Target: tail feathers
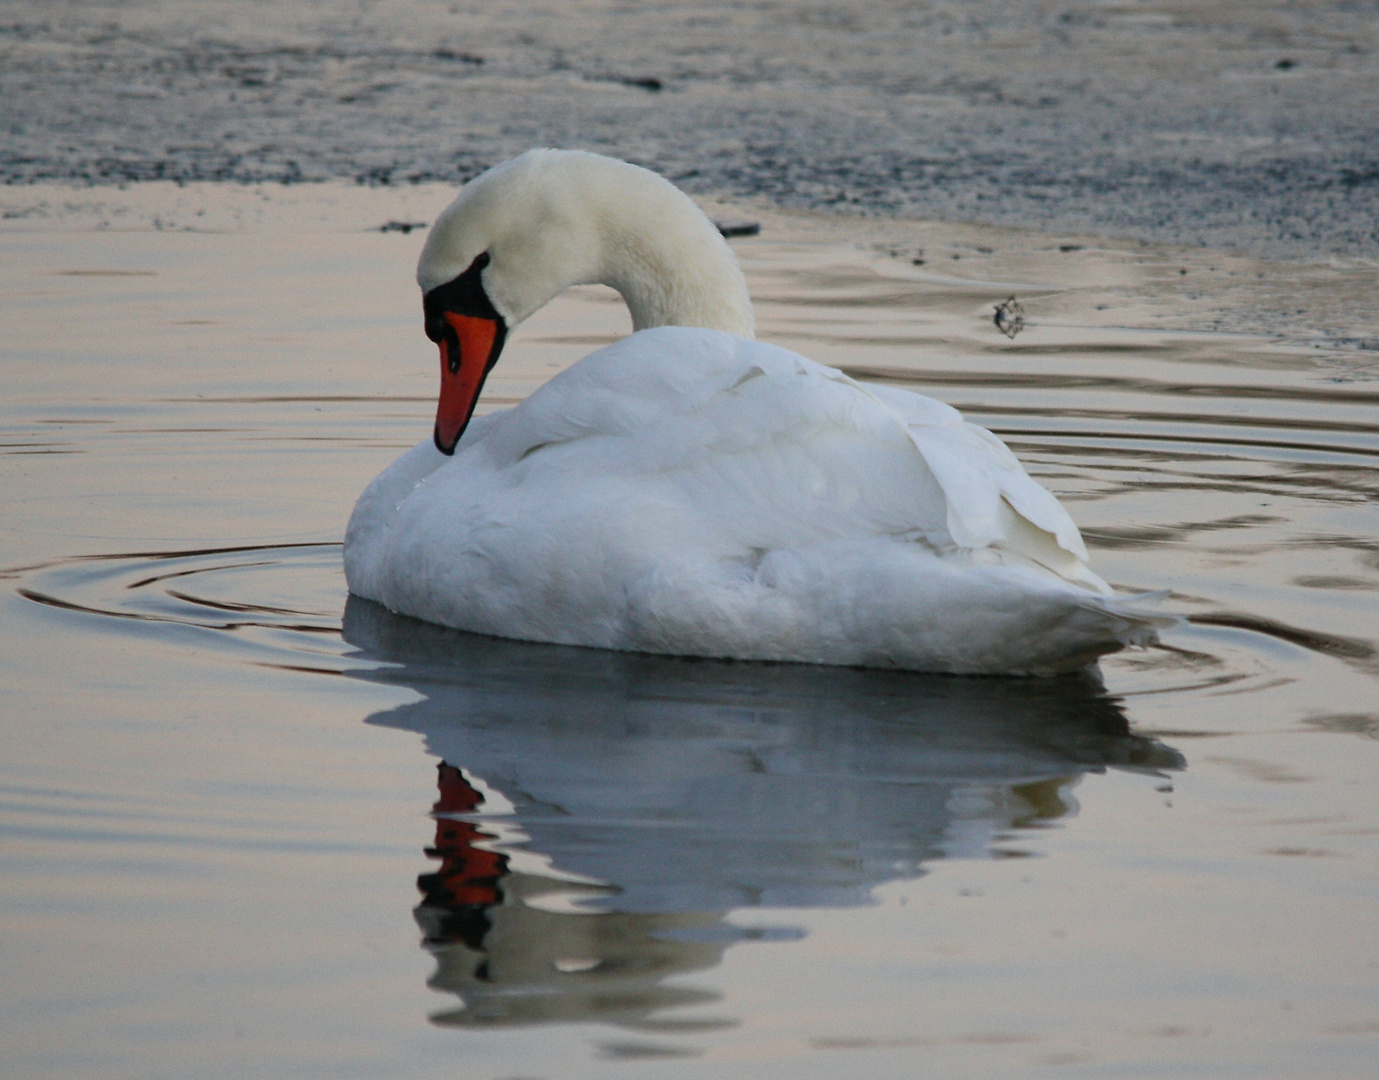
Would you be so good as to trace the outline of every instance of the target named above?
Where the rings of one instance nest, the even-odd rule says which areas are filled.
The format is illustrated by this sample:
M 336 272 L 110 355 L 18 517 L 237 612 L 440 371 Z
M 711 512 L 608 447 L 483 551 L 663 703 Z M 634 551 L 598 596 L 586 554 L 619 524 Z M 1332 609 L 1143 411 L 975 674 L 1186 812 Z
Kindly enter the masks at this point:
M 1180 616 L 1159 610 L 1158 606 L 1170 596 L 1170 590 L 1158 590 L 1108 597 L 1088 596 L 1082 606 L 1113 616 L 1119 625 L 1113 628 L 1113 635 L 1125 646 L 1137 646 L 1155 644 L 1158 640 L 1159 631 L 1181 626 L 1185 620 Z

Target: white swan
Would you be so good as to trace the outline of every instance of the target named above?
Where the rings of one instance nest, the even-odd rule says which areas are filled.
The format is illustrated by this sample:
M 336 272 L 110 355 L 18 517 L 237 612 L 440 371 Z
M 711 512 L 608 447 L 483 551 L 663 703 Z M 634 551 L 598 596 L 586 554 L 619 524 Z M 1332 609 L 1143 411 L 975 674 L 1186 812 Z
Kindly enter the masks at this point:
M 350 591 L 404 614 L 466 630 L 511 638 L 660 653 L 977 673 L 1044 674 L 1079 668 L 1174 621 L 1119 598 L 1085 564 L 1087 552 L 1072 520 L 997 438 L 938 401 L 894 388 L 866 385 L 779 347 L 756 342 L 746 283 L 727 244 L 689 198 L 651 171 L 581 151 L 532 150 L 471 180 L 433 226 L 418 265 L 428 335 L 441 346 L 442 390 L 434 438 L 409 451 L 370 484 L 354 508 L 343 556 Z M 569 285 L 596 282 L 618 289 L 631 311 L 635 333 L 562 372 L 515 408 L 468 421 L 484 380 L 511 329 Z

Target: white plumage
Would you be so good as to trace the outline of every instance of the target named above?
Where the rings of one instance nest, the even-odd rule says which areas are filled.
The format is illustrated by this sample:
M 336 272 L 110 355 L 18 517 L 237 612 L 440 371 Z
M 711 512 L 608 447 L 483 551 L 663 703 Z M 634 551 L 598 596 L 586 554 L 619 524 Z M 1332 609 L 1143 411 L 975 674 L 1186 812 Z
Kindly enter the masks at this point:
M 997 438 L 940 402 L 895 388 L 865 385 L 789 351 L 720 329 L 678 325 L 677 306 L 712 309 L 715 289 L 730 295 L 719 322 L 742 330 L 745 287 L 730 252 L 694 205 L 671 185 L 643 170 L 587 154 L 536 150 L 468 185 L 429 239 L 418 276 L 426 289 L 442 283 L 488 251 L 483 287 L 503 316 L 517 322 L 566 285 L 597 279 L 619 287 L 642 330 L 583 359 L 512 409 L 473 420 L 451 458 L 426 441 L 404 455 L 368 487 L 356 506 L 346 537 L 345 562 L 350 591 L 402 613 L 466 630 L 520 639 L 663 653 L 977 673 L 1037 674 L 1076 669 L 1172 621 L 1112 592 L 1085 564 L 1086 549 L 1072 520 Z M 487 223 L 501 217 L 510 233 L 524 214 L 544 221 L 537 303 L 522 291 L 523 257 L 510 257 Z M 562 215 L 583 247 L 568 274 L 551 271 Z

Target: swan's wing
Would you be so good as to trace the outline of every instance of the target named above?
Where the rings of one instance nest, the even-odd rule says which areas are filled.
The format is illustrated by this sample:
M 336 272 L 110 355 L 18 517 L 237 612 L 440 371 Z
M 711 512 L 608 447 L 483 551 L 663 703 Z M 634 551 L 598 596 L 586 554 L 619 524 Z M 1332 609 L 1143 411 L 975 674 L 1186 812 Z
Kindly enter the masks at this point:
M 838 475 L 871 495 L 858 522 L 865 530 L 920 535 L 935 546 L 973 550 L 992 549 L 1029 560 L 1067 580 L 1106 594 L 1111 589 L 1086 566 L 1088 554 L 1078 528 L 1054 496 L 1030 477 L 1013 453 L 993 433 L 967 422 L 950 405 L 898 388 L 860 384 L 838 371 L 772 347 L 747 342 L 754 367 L 772 375 L 770 393 L 779 396 L 793 374 L 808 380 L 813 390 L 800 403 L 798 415 L 819 424 L 821 441 L 846 430 L 843 445 L 865 457 Z M 901 432 L 918 459 L 905 466 L 893 459 L 897 437 Z M 790 393 L 787 389 L 780 404 L 788 409 Z M 885 494 L 905 499 L 903 508 Z M 738 394 L 747 385 L 739 377 Z
M 1086 551 L 1076 527 L 1054 497 L 1032 480 L 1002 442 L 943 403 L 899 389 L 865 385 L 787 350 L 710 330 L 662 328 L 640 332 L 592 355 L 547 383 L 495 425 L 462 442 L 451 468 L 468 471 L 480 466 L 516 485 L 541 485 L 559 499 L 561 489 L 608 492 L 617 487 L 667 511 L 685 529 L 693 519 L 698 542 L 719 553 L 743 555 L 852 537 L 888 537 L 926 541 L 934 550 L 996 549 L 1036 563 L 1066 579 L 1103 591 L 1106 587 L 1085 568 Z
M 875 397 L 904 423 L 908 435 L 944 493 L 948 531 L 958 546 L 973 549 L 990 547 L 1024 556 L 1069 580 L 1109 593 L 1109 588 L 1085 566 L 1089 554 L 1075 523 L 1054 496 L 1030 477 L 1013 453 L 992 432 L 964 421 L 955 410 L 920 395 L 892 387 L 858 384 L 859 389 Z
M 591 356 L 538 390 L 510 413 L 476 453 L 515 481 L 543 483 L 562 474 L 573 482 L 614 481 L 654 504 L 675 503 L 714 534 L 714 549 L 753 552 L 851 537 L 920 536 L 937 548 L 953 545 L 944 525 L 944 496 L 897 418 L 840 373 L 785 350 L 714 331 L 664 327 L 641 332 Z

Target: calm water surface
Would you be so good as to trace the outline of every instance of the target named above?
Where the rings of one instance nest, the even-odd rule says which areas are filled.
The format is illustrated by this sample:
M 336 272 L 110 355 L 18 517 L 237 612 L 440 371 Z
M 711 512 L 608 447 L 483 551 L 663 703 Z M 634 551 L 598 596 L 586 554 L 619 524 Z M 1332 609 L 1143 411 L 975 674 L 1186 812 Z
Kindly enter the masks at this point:
M 18 1077 L 723 1077 L 966 1076 L 1369 1077 L 1379 1056 L 1379 625 L 1379 421 L 1375 353 L 1296 348 L 1237 334 L 1178 331 L 1157 280 L 1176 254 L 1060 250 L 1048 237 L 930 232 L 889 247 L 776 229 L 738 246 L 759 302 L 763 336 L 864 376 L 923 388 L 1000 433 L 1083 526 L 1099 572 L 1123 588 L 1166 589 L 1187 622 L 1156 647 L 1103 660 L 1100 678 L 1010 681 L 675 660 L 493 641 L 401 619 L 345 595 L 338 542 L 355 495 L 388 460 L 430 430 L 434 371 L 410 277 L 419 237 L 366 231 L 355 227 L 184 233 L 68 230 L 2 233 L 0 632 L 0 907 L 3 1074 Z M 604 290 L 574 290 L 517 335 L 485 398 L 499 408 L 627 326 L 625 313 Z M 1030 325 L 1011 341 L 991 326 L 993 303 L 1019 292 Z M 1201 294 L 1247 326 L 1221 282 Z

